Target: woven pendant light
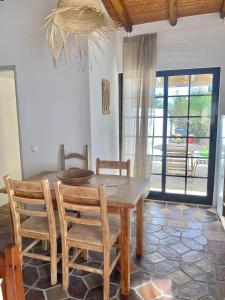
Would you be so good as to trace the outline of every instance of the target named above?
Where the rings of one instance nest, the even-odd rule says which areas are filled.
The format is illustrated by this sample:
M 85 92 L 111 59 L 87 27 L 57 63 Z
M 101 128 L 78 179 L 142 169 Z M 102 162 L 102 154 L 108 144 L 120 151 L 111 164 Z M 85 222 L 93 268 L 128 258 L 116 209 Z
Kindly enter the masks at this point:
M 81 46 L 79 38 L 85 36 L 92 42 L 97 45 L 98 45 L 99 38 L 109 39 L 113 32 L 115 32 L 117 28 L 117 24 L 113 22 L 106 12 L 101 0 L 59 0 L 57 8 L 52 11 L 50 15 L 46 18 L 47 36 L 54 64 L 56 64 L 57 56 L 61 57 L 62 55 L 66 56 L 68 48 L 68 42 L 72 36 L 75 40 L 80 53 L 81 51 Z

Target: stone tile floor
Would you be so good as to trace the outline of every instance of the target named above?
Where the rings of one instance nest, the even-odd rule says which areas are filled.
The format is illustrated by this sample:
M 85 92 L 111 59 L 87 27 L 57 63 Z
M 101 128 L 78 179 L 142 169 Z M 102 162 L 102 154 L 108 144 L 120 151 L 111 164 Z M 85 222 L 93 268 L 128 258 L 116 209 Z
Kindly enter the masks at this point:
M 160 203 L 152 201 L 146 203 L 144 221 L 144 252 L 142 257 L 135 257 L 135 213 L 133 214 L 132 227 L 132 260 L 131 291 L 129 297 L 121 297 L 119 291 L 120 274 L 118 268 L 113 272 L 111 278 L 111 290 L 110 295 L 113 300 L 123 299 L 130 300 L 165 300 L 170 299 L 179 300 L 183 299 L 198 300 L 225 300 L 225 234 L 222 226 L 218 219 L 214 209 L 199 208 L 195 206 Z M 101 276 L 71 269 L 69 290 L 65 291 L 61 288 L 61 268 L 59 262 L 58 277 L 58 284 L 54 287 L 50 286 L 49 269 L 49 264 L 38 260 L 26 259 L 24 264 L 23 271 L 26 295 L 26 300 L 47 300 L 71 299 L 102 300 L 102 281 Z M 8 209 L 4 206 L 0 211 L 0 249 L 10 240 L 9 218 Z M 90 253 L 90 265 L 102 265 L 102 258 L 100 254 Z

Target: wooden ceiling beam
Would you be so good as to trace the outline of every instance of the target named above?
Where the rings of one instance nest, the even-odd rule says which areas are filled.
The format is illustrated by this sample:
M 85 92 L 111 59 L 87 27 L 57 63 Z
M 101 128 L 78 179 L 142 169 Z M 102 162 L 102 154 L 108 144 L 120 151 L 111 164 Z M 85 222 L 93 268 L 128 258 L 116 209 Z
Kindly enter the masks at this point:
M 132 32 L 132 27 L 133 25 L 128 14 L 126 9 L 122 1 L 123 0 L 110 0 L 111 3 L 118 18 L 123 26 L 126 30 L 128 32 Z
M 223 0 L 220 13 L 220 16 L 222 19 L 225 18 L 225 0 Z
M 177 23 L 177 0 L 168 0 L 169 8 L 169 14 L 170 22 L 171 26 L 175 26 Z

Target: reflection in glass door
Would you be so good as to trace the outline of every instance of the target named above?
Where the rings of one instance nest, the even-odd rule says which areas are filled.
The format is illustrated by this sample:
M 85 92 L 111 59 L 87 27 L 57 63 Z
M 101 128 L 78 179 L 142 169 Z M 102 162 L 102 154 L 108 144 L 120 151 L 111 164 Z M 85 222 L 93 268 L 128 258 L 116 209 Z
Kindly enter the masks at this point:
M 148 149 L 152 162 L 151 189 L 150 194 L 151 198 L 175 201 L 208 204 L 212 204 L 215 164 L 217 114 L 220 68 L 182 70 L 157 72 L 156 96 L 155 101 L 155 115 L 153 120 L 154 124 L 154 136 L 149 138 L 154 140 L 152 149 Z

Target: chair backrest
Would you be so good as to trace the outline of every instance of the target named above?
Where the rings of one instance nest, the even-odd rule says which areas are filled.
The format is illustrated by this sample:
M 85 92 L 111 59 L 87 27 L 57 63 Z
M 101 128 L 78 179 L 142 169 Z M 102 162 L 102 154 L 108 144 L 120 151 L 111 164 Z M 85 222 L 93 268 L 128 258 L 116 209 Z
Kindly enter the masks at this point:
M 130 160 L 124 161 L 115 161 L 101 160 L 98 158 L 97 157 L 96 164 L 96 174 L 99 175 L 100 173 L 99 174 L 100 169 L 110 169 L 119 170 L 120 172 L 120 176 L 122 170 L 126 170 L 127 174 L 127 177 L 130 177 L 130 166 L 131 162 Z
M 14 244 L 11 244 L 6 247 L 5 247 L 4 251 L 2 255 L 0 255 L 0 279 L 2 279 L 2 283 L 0 287 L 0 290 L 2 287 L 3 299 L 6 300 L 12 300 L 10 299 L 19 300 L 25 300 L 24 289 L 23 282 L 22 269 L 20 261 L 20 256 L 18 247 Z
M 167 156 L 172 157 L 178 157 L 185 158 L 186 156 L 186 151 L 185 147 L 168 147 L 167 150 Z
M 5 176 L 4 179 L 9 200 L 12 215 L 14 231 L 15 241 L 17 243 L 19 243 L 19 231 L 21 224 L 21 216 L 34 217 L 40 217 L 48 219 L 50 237 L 55 239 L 56 233 L 56 229 L 55 218 L 51 196 L 48 180 L 36 181 L 26 181 L 12 180 L 9 176 Z
M 84 225 L 91 226 L 101 226 L 102 228 L 104 245 L 108 245 L 109 241 L 109 229 L 108 212 L 106 194 L 104 186 L 94 188 L 73 186 L 64 185 L 59 181 L 55 183 L 55 190 L 58 208 L 60 220 L 61 228 L 61 236 L 65 243 L 67 237 L 67 233 L 68 223 Z M 81 212 L 92 213 L 93 217 L 84 218 L 76 217 L 77 213 L 71 216 L 72 211 L 77 211 Z
M 84 168 L 87 169 L 88 169 L 89 165 L 89 161 L 88 156 L 89 158 L 88 149 L 88 145 L 85 145 L 85 147 L 84 154 L 75 153 L 71 153 L 65 154 L 65 149 L 64 145 L 60 145 L 60 167 L 61 171 L 63 171 L 65 170 L 66 160 L 73 159 L 79 159 L 84 161 Z

